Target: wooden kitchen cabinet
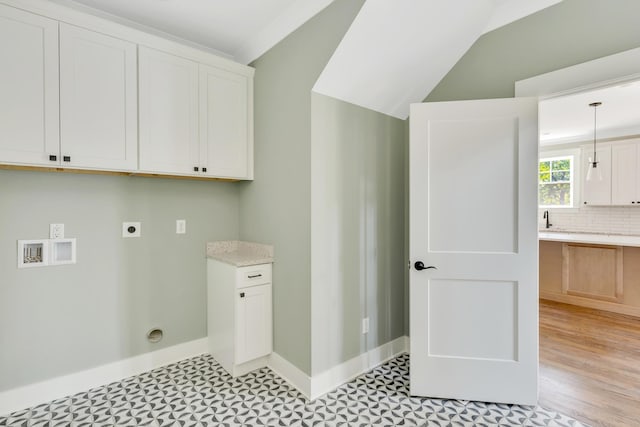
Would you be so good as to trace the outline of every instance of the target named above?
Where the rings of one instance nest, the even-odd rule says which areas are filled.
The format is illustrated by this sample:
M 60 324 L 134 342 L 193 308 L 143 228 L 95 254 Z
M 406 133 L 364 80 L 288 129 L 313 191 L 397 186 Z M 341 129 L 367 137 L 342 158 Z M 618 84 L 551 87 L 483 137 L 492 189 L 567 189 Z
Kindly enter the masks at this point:
M 207 261 L 207 322 L 209 351 L 225 370 L 233 376 L 238 376 L 267 365 L 267 356 L 272 352 L 272 301 L 271 264 L 238 267 L 210 258 Z
M 619 246 L 610 246 L 569 243 L 563 243 L 563 293 L 576 296 L 618 303 L 623 301 L 623 248 Z
M 47 18 L 0 4 L 0 56 L 2 63 L 0 70 L 0 163 L 15 164 L 48 165 L 57 161 L 48 159 L 50 154 L 59 154 L 59 97 L 58 22 Z
M 540 240 L 539 253 L 539 284 L 540 298 L 633 316 L 640 318 L 640 243 L 636 246 L 624 246 L 617 244 L 598 244 Z

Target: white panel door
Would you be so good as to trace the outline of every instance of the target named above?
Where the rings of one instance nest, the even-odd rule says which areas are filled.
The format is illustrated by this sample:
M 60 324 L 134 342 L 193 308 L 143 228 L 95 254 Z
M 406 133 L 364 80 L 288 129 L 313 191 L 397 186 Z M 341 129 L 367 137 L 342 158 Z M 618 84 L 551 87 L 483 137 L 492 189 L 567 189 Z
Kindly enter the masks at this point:
M 198 64 L 194 62 L 171 54 L 140 46 L 139 51 L 139 115 L 140 125 L 139 162 L 141 171 L 189 175 L 201 175 L 198 129 Z
M 537 99 L 518 98 L 456 102 L 415 104 L 411 106 L 410 179 L 410 303 L 411 359 L 410 386 L 412 395 L 508 403 L 535 404 L 537 400 L 538 346 L 538 310 L 537 173 L 538 151 L 537 128 Z
M 137 170 L 137 55 L 136 44 L 62 23 L 60 27 L 60 121 L 62 165 L 66 167 L 91 168 L 118 170 Z
M 638 170 L 637 172 L 638 164 L 637 144 L 632 144 L 612 145 L 612 204 L 617 205 L 632 205 L 640 202 L 637 196 Z
M 267 284 L 238 289 L 236 299 L 236 344 L 235 363 L 240 364 L 271 353 L 272 349 L 272 327 L 271 284 Z
M 251 178 L 249 170 L 252 151 L 252 140 L 250 136 L 249 81 L 247 77 L 215 68 L 200 65 L 200 113 L 201 167 L 205 167 L 207 175 L 232 178 Z
M 584 205 L 611 205 L 612 199 L 612 171 L 611 167 L 612 163 L 612 155 L 611 146 L 602 146 L 597 148 L 596 153 L 596 158 L 598 165 L 599 174 L 590 181 L 586 181 L 586 175 L 588 171 L 588 162 L 593 156 L 593 151 L 591 146 L 584 146 L 582 152 L 583 166 L 582 181 L 583 195 L 582 199 Z
M 58 25 L 56 21 L 6 6 L 0 4 L 0 163 L 9 163 L 43 165 L 57 165 L 59 161 L 59 112 L 58 69 Z

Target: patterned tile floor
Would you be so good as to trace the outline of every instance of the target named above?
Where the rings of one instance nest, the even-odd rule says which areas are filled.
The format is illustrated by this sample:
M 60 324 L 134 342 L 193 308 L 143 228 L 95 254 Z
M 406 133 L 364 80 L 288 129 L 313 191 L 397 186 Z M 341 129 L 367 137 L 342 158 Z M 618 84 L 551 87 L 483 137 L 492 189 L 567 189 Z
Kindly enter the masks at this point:
M 408 393 L 409 373 L 409 356 L 405 354 L 397 357 L 310 403 L 295 389 L 269 369 L 265 368 L 235 379 L 230 377 L 210 355 L 204 355 L 183 361 L 82 393 L 0 417 L 0 426 L 50 427 L 63 426 L 161 426 L 180 427 L 203 426 L 488 426 L 583 426 L 578 422 L 560 414 L 537 407 L 532 407 L 410 397 Z

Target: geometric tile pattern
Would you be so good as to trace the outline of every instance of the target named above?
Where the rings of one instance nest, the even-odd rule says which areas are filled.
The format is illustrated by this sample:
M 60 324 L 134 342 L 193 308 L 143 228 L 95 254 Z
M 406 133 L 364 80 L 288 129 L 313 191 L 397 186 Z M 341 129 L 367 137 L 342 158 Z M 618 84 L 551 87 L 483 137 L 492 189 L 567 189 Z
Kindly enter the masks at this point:
M 187 427 L 204 426 L 374 426 L 583 426 L 579 422 L 558 413 L 535 407 L 439 399 L 409 397 L 409 357 L 406 353 L 393 359 L 316 400 L 308 401 L 294 388 L 267 367 L 233 379 L 210 355 L 205 354 L 78 394 L 0 417 L 0 426 L 50 427 L 129 426 Z

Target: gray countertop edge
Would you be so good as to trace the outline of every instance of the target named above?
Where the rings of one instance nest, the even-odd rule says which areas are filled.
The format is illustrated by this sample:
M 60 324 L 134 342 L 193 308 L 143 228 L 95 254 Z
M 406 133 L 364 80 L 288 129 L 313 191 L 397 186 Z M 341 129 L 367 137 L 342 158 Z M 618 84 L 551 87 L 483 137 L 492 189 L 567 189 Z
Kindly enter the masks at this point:
M 597 244 L 623 246 L 640 247 L 640 236 L 609 234 L 585 233 L 561 231 L 552 231 L 542 232 L 542 231 L 538 233 L 538 239 L 544 241 L 553 241 L 575 243 Z
M 274 263 L 274 246 L 265 244 L 234 240 L 228 240 L 226 241 L 219 241 L 207 242 L 206 251 L 207 258 L 215 259 L 224 263 L 238 267 L 250 266 L 270 263 Z
M 240 260 L 234 260 L 229 257 L 213 255 L 208 255 L 207 258 L 216 260 L 233 266 L 240 267 L 251 266 L 263 264 L 273 263 L 274 261 L 273 257 L 265 258 L 260 258 Z

